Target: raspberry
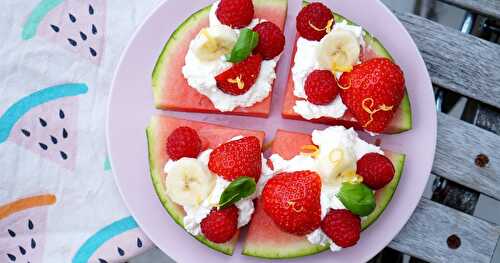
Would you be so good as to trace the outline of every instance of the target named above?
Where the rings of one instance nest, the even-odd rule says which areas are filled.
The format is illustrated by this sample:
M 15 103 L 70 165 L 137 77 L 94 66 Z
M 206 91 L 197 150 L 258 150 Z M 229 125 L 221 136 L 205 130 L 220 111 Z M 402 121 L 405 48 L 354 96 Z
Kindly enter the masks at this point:
M 250 56 L 246 59 L 234 65 L 230 68 L 215 77 L 218 88 L 225 93 L 236 96 L 241 95 L 247 92 L 255 83 L 257 79 L 260 72 L 262 58 L 259 54 Z
M 331 209 L 321 223 L 321 228 L 324 233 L 337 245 L 343 248 L 354 246 L 360 238 L 361 226 L 361 221 L 360 217 L 355 215 L 348 210 L 343 209 L 337 210 Z
M 216 11 L 216 15 L 218 19 L 221 23 L 229 26 L 233 28 L 242 28 L 248 26 L 251 22 L 253 18 L 254 14 L 254 8 L 252 0 L 221 0 Z
M 238 215 L 238 209 L 233 205 L 223 209 L 217 210 L 217 208 L 213 208 L 208 216 L 201 221 L 201 230 L 205 237 L 209 240 L 215 243 L 224 243 L 232 239 L 237 231 Z
M 267 60 L 272 59 L 277 56 L 283 51 L 285 43 L 285 37 L 283 33 L 278 26 L 271 22 L 267 21 L 260 23 L 254 27 L 253 31 L 259 33 L 259 42 L 257 46 L 254 50 L 254 52 L 261 54 L 263 58 Z
M 357 161 L 357 174 L 363 177 L 363 183 L 370 187 L 371 189 L 376 190 L 383 188 L 386 185 L 393 179 L 395 172 L 394 167 L 392 163 L 388 158 L 383 155 L 376 153 L 369 153 L 364 155 L 361 159 Z
M 214 149 L 210 155 L 208 166 L 209 170 L 229 181 L 232 181 L 242 176 L 253 177 L 257 182 L 260 177 L 262 166 L 262 157 L 260 141 L 255 136 L 250 136 L 237 140 L 224 143 Z
M 193 129 L 189 127 L 179 127 L 174 130 L 167 138 L 167 153 L 169 157 L 173 160 L 177 160 L 185 157 L 196 158 L 199 154 L 201 152 L 202 144 L 201 140 L 197 132 Z
M 318 41 L 322 39 L 331 29 L 333 25 L 334 18 L 332 13 L 330 9 L 321 3 L 311 3 L 303 8 L 299 13 L 296 19 L 296 26 L 300 36 L 306 39 Z
M 307 96 L 307 100 L 312 103 L 318 105 L 325 105 L 331 103 L 335 98 L 338 94 L 338 85 L 334 75 L 328 70 L 314 70 L 306 79 L 304 88 Z

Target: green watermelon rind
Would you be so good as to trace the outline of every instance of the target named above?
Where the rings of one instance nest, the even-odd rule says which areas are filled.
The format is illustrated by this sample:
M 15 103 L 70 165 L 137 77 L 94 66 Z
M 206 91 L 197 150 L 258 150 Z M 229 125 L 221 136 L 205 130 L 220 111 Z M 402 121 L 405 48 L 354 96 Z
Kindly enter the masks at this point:
M 167 212 L 178 225 L 184 229 L 183 220 L 183 214 L 184 212 L 167 197 L 164 190 L 163 183 L 160 179 L 161 178 L 160 174 L 159 174 L 154 171 L 155 164 L 154 149 L 155 145 L 154 134 L 155 124 L 153 121 L 146 130 L 146 134 L 148 142 L 148 151 L 150 170 L 150 174 L 153 184 L 155 191 L 163 206 Z M 233 255 L 235 246 L 231 243 L 227 243 L 219 244 L 211 242 L 201 235 L 196 236 L 192 236 L 196 239 L 207 246 L 215 250 L 223 253 L 227 255 Z

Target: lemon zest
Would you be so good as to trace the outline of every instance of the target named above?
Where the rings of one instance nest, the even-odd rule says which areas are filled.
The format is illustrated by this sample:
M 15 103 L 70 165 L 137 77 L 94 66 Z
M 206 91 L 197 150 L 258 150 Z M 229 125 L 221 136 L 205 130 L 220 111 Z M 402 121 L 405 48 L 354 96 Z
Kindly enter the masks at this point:
M 242 80 L 242 76 L 240 75 L 238 76 L 234 79 L 229 79 L 226 81 L 232 84 L 237 84 L 239 90 L 244 89 L 245 85 L 245 84 Z
M 315 145 L 311 144 L 309 145 L 305 145 L 301 147 L 301 150 L 308 151 L 310 152 L 301 152 L 302 155 L 309 156 L 313 158 L 315 158 L 319 156 L 319 148 Z
M 347 90 L 351 88 L 351 83 L 352 85 L 350 78 L 349 80 L 349 84 L 346 86 L 341 85 L 339 81 L 335 75 L 333 76 L 335 76 L 335 80 L 338 87 L 343 90 Z
M 373 115 L 378 112 L 381 111 L 391 111 L 393 108 L 393 106 L 388 106 L 384 104 L 379 105 L 377 109 L 373 110 L 372 109 L 373 105 L 374 107 L 374 102 L 373 98 L 365 98 L 362 102 L 362 107 L 364 111 L 368 113 L 370 118 L 368 122 L 367 122 L 362 126 L 365 128 L 374 121 L 373 116 Z M 368 105 L 366 105 L 366 102 L 371 103 Z
M 311 21 L 308 22 L 310 27 L 314 29 L 316 31 L 326 31 L 326 33 L 330 33 L 331 31 L 334 20 L 333 18 L 329 20 L 328 19 L 327 25 L 323 28 L 319 28 L 315 26 L 311 23 Z
M 295 207 L 296 203 L 297 202 L 291 201 L 287 201 L 288 207 L 289 208 L 291 207 L 293 211 L 298 212 L 296 213 L 300 213 L 304 211 L 305 210 L 303 206 L 300 206 L 300 209 L 298 209 Z

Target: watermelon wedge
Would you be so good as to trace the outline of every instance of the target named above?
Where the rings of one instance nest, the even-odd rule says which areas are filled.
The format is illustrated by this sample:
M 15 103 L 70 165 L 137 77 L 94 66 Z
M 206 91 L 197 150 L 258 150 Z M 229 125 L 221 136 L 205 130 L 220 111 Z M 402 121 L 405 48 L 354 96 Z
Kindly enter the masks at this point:
M 167 42 L 164 47 L 153 71 L 152 78 L 152 83 L 155 105 L 158 109 L 182 111 L 192 112 L 221 113 L 213 105 L 208 98 L 189 86 L 182 73 L 182 69 L 188 49 L 190 41 L 195 37 L 202 28 L 208 26 L 208 17 L 211 6 L 207 6 L 192 15 L 180 25 Z M 287 11 L 288 0 L 254 0 L 255 13 L 255 17 L 265 19 L 273 22 L 283 30 Z M 265 117 L 270 113 L 271 95 L 267 99 L 250 107 L 244 108 L 238 108 L 229 114 Z
M 156 116 L 152 118 L 149 126 L 146 131 L 148 141 L 150 169 L 151 178 L 158 196 L 163 205 L 174 221 L 184 229 L 183 224 L 183 218 L 185 215 L 183 208 L 174 203 L 167 197 L 164 183 L 165 179 L 164 167 L 169 158 L 166 152 L 166 141 L 169 134 L 175 129 L 181 126 L 187 126 L 196 130 L 207 147 L 214 148 L 223 143 L 238 135 L 247 136 L 256 136 L 262 142 L 265 136 L 264 132 L 236 129 L 206 123 L 161 116 Z M 238 239 L 238 234 L 231 240 L 222 244 L 216 244 L 206 239 L 201 235 L 194 237 L 199 241 L 213 249 L 228 255 L 232 255 Z
M 410 130 L 412 127 L 412 117 L 410 101 L 406 91 L 405 95 L 393 118 L 392 122 L 387 127 L 384 133 L 391 134 L 399 133 Z M 366 48 L 362 51 L 361 56 L 362 61 L 377 57 L 385 57 L 393 60 L 389 52 L 384 47 L 380 41 L 365 30 L 364 39 L 366 43 Z M 289 119 L 304 120 L 301 116 L 294 111 L 293 108 L 297 99 L 293 94 L 294 86 L 291 69 L 293 66 L 293 58 L 295 57 L 296 47 L 293 53 L 291 66 L 289 74 L 288 83 L 282 110 L 282 116 Z M 352 127 L 358 130 L 363 130 L 363 127 L 356 121 L 351 113 L 348 110 L 343 117 L 338 119 L 326 117 L 310 120 L 313 122 L 322 123 L 332 125 L 342 125 L 349 128 Z M 344 21 L 351 25 L 357 25 L 341 15 L 334 13 L 336 23 Z M 309 3 L 304 2 L 304 6 Z
M 280 259 L 285 258 L 293 258 L 316 254 L 329 249 L 327 246 L 315 245 L 309 243 L 305 236 L 301 237 L 284 232 L 277 227 L 269 216 L 265 213 L 259 200 L 244 243 L 243 254 L 254 257 Z M 382 213 L 392 198 L 401 177 L 405 159 L 404 155 L 390 152 L 384 150 L 385 154 L 390 158 L 396 169 L 396 174 L 392 181 L 385 187 L 376 192 L 376 208 L 362 223 L 362 228 L 365 229 L 372 224 Z M 276 135 L 272 148 L 272 152 L 280 154 L 285 159 L 290 159 L 299 154 L 303 145 L 313 144 L 310 135 L 279 130 Z

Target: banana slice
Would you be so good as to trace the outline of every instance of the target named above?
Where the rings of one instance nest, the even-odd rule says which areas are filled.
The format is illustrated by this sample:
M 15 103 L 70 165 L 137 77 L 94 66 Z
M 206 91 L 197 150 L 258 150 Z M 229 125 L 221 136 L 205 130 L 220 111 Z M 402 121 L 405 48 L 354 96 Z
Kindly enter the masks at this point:
M 216 25 L 207 28 L 203 28 L 199 33 L 195 39 L 193 45 L 193 50 L 196 56 L 201 60 L 206 61 L 210 61 L 218 59 L 223 55 L 230 53 L 234 46 L 237 41 L 238 37 L 237 33 L 229 27 L 225 25 Z
M 317 59 L 320 66 L 324 69 L 328 69 L 334 72 L 347 72 L 351 71 L 353 67 L 358 60 L 360 52 L 360 44 L 354 34 L 348 30 L 338 29 L 329 33 L 320 41 L 320 45 L 317 54 Z
M 336 185 L 340 183 L 344 180 L 344 175 L 348 175 L 355 174 L 356 168 L 356 158 L 354 152 L 349 148 L 335 148 L 333 149 L 329 149 L 325 151 L 321 151 L 318 158 L 319 162 L 319 170 L 324 182 L 329 185 Z
M 166 185 L 166 195 L 171 198 L 173 202 L 183 206 L 196 207 L 200 205 L 209 195 L 213 190 L 215 183 L 215 177 L 201 162 L 196 159 L 190 158 L 182 158 L 172 164 L 168 170 L 165 183 Z

